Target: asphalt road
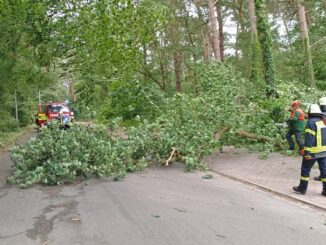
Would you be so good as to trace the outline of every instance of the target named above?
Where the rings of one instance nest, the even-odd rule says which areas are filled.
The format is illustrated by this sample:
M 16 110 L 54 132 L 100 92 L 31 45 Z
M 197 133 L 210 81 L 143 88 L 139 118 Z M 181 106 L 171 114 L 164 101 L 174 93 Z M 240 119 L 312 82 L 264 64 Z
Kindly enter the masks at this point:
M 74 244 L 151 245 L 190 245 L 233 244 L 240 245 L 297 244 L 325 244 L 326 234 L 326 214 L 302 205 L 273 195 L 214 174 L 212 179 L 204 179 L 205 172 L 185 173 L 182 164 L 173 164 L 168 167 L 154 167 L 142 172 L 128 175 L 124 180 L 117 182 L 110 180 L 91 179 L 77 184 L 53 187 L 35 186 L 25 190 L 3 184 L 0 190 L 0 245 L 40 244 L 47 245 L 51 244 L 70 245 Z M 11 164 L 5 154 L 1 154 L 0 159 L 0 165 L 5 166 Z M 2 167 L 1 175 L 5 174 Z

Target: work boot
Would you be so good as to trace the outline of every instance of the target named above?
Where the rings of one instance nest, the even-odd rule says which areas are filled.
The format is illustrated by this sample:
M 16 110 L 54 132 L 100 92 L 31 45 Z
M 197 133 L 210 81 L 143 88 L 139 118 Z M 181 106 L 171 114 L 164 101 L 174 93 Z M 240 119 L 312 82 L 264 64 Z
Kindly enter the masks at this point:
M 314 177 L 314 180 L 317 181 L 321 181 L 321 176 L 318 176 Z
M 321 194 L 324 196 L 326 196 L 326 190 L 323 190 Z
M 305 195 L 306 194 L 306 190 L 302 190 L 299 186 L 295 186 L 294 188 L 293 186 L 293 190 L 297 193 L 301 193 L 299 194 Z

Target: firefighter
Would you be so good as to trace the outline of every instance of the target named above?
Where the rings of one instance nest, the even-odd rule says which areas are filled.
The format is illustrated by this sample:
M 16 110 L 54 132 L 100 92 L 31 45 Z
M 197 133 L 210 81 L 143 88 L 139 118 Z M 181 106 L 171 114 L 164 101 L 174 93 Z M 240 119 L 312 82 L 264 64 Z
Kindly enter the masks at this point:
M 58 116 L 58 120 L 60 124 L 60 128 L 65 130 L 70 128 L 70 118 L 67 114 L 66 116 L 63 112 L 65 111 L 60 111 Z
M 304 143 L 303 145 L 302 138 L 302 134 L 304 130 L 305 126 L 305 116 L 303 111 L 300 107 L 302 102 L 298 101 L 293 101 L 291 104 L 291 110 L 290 108 L 291 113 L 290 117 L 287 121 L 288 125 L 289 125 L 289 129 L 286 135 L 286 138 L 288 142 L 289 146 L 289 150 L 294 150 L 295 148 L 295 144 L 292 138 L 293 135 L 295 135 L 296 141 L 299 147 L 300 153 L 303 153 Z
M 301 172 L 300 184 L 292 189 L 297 193 L 305 194 L 308 186 L 309 177 L 311 169 L 317 160 L 321 173 L 321 179 L 323 186 L 323 190 L 321 194 L 326 196 L 326 125 L 322 118 L 322 114 L 320 109 L 317 104 L 312 104 L 309 109 L 308 116 L 308 121 L 306 125 L 305 134 L 304 154 L 302 159 Z
M 319 99 L 319 104 L 321 112 L 325 114 L 324 121 L 326 120 L 326 97 L 323 97 Z M 315 177 L 314 176 L 314 180 L 319 181 L 321 181 L 321 177 L 320 175 Z

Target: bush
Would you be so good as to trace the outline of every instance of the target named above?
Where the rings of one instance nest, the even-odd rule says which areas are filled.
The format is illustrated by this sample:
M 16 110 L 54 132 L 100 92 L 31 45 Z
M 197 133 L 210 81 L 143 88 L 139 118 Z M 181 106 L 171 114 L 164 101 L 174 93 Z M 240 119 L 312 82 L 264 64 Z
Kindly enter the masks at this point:
M 130 144 L 132 141 L 125 141 L 119 138 L 115 139 L 109 135 L 109 131 L 104 128 L 94 128 L 75 126 L 68 130 L 60 130 L 55 127 L 48 129 L 43 129 L 40 133 L 37 138 L 31 140 L 26 145 L 15 147 L 11 152 L 11 157 L 14 163 L 14 175 L 9 177 L 8 181 L 14 184 L 18 184 L 22 186 L 28 186 L 34 183 L 42 183 L 54 185 L 73 182 L 77 177 L 87 178 L 93 176 L 99 177 L 108 176 L 113 176 L 116 178 L 122 178 L 127 172 L 142 169 L 145 165 L 144 161 L 137 157 L 132 158 L 137 151 L 137 144 Z
M 145 117 L 149 119 L 156 118 L 159 112 L 159 108 L 158 105 L 162 104 L 163 100 L 162 93 L 159 91 L 151 84 L 134 80 L 135 81 L 130 81 L 119 87 L 114 89 L 108 97 L 106 101 L 101 105 L 101 109 L 99 113 L 98 119 L 105 119 L 106 122 L 113 118 L 120 117 L 124 120 L 122 121 L 133 120 L 137 116 Z
M 17 130 L 19 125 L 18 124 L 16 120 L 7 113 L 3 112 L 1 113 L 2 117 L 0 121 L 0 130 L 2 133 L 6 133 L 11 132 Z

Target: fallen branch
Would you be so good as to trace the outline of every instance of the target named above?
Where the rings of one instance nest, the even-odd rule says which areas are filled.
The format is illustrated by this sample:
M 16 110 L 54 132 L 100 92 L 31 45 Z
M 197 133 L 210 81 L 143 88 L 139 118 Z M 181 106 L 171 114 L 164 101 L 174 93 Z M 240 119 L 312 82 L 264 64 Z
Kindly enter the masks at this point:
M 223 127 L 221 130 L 214 132 L 214 136 L 212 137 L 216 140 L 219 140 L 225 132 L 226 132 L 231 128 L 227 127 Z
M 260 135 L 258 135 L 244 131 L 240 130 L 235 132 L 237 133 L 236 134 L 242 137 L 246 137 L 246 138 L 258 140 L 263 141 L 272 141 L 272 138 L 266 136 Z
M 165 166 L 168 166 L 169 164 L 169 160 L 170 162 L 175 153 L 177 153 L 177 149 L 175 148 L 171 148 L 173 149 L 170 156 L 167 160 L 165 164 Z
M 312 44 L 310 47 L 311 48 L 317 44 L 325 40 L 326 38 L 326 36 L 323 37 L 319 40 Z

